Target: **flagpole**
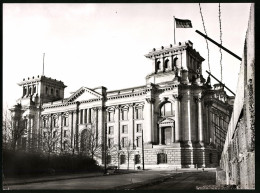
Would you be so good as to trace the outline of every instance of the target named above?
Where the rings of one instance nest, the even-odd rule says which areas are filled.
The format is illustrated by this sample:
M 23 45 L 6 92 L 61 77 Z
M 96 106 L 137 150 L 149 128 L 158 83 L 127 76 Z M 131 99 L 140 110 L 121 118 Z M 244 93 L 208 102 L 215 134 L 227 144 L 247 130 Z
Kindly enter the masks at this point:
M 45 53 L 43 53 L 43 70 L 42 74 L 44 77 L 44 61 Z
M 175 35 L 175 16 L 173 16 L 174 20 L 174 46 L 176 44 Z

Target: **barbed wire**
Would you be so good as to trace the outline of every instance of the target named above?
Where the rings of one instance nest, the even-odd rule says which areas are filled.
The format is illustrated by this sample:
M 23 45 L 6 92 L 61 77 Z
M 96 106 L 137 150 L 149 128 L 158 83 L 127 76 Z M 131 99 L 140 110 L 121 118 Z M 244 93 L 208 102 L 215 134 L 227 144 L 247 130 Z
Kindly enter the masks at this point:
M 220 43 L 222 46 L 222 33 L 221 18 L 221 11 L 220 2 L 219 5 L 219 20 L 220 34 Z M 222 71 L 223 69 L 222 62 L 222 50 L 220 47 L 220 63 L 221 77 L 221 83 L 223 79 Z
M 204 31 L 207 37 L 207 34 L 204 20 L 201 7 L 199 2 L 200 13 L 201 17 L 204 30 Z M 210 68 L 209 55 L 209 48 L 207 39 L 205 38 L 206 43 L 207 47 L 208 55 L 208 64 L 209 72 L 211 72 Z

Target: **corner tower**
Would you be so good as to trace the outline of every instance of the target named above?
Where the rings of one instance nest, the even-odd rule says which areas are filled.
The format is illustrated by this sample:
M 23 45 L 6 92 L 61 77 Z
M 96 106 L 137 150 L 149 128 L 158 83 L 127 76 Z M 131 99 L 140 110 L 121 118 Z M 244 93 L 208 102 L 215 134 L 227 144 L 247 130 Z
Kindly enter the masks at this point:
M 64 99 L 64 90 L 66 87 L 62 81 L 59 81 L 55 79 L 50 78 L 43 76 L 39 76 L 39 75 L 36 77 L 29 78 L 25 79 L 24 77 L 24 80 L 17 84 L 22 87 L 22 97 L 19 99 L 22 106 L 27 106 L 31 104 L 29 103 L 34 103 L 35 105 L 39 105 L 41 101 L 42 104 L 48 102 Z
M 181 77 L 182 77 L 183 81 L 187 83 L 191 82 L 195 78 L 197 73 L 201 74 L 201 67 L 202 63 L 205 59 L 193 48 L 193 44 L 191 41 L 181 42 L 177 45 L 171 45 L 168 47 L 162 47 L 156 50 L 155 48 L 146 55 L 144 56 L 152 60 L 152 73 L 146 76 L 146 82 L 147 84 L 151 83 L 156 84 L 163 82 L 173 81 Z

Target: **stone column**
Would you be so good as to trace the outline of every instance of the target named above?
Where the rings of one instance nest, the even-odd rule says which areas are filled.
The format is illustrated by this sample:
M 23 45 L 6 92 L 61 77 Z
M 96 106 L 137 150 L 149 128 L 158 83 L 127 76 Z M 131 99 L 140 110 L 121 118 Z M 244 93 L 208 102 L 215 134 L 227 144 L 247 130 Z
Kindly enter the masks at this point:
M 115 138 L 116 141 L 119 146 L 120 147 L 121 147 L 120 132 L 120 111 L 119 106 L 115 106 L 115 114 L 114 118 L 115 124 L 114 132 Z
M 62 123 L 63 119 L 63 116 L 66 116 L 61 114 L 62 113 L 58 113 L 60 114 L 59 124 L 60 128 L 60 148 L 62 152 L 63 150 L 63 127 Z
M 101 138 L 103 143 L 103 138 L 104 134 L 103 131 L 104 131 L 103 127 L 104 123 L 105 122 L 107 121 L 104 121 L 103 117 L 103 113 L 102 108 L 103 110 L 102 106 L 100 107 L 98 107 L 98 122 L 97 120 L 98 128 L 98 139 L 101 140 Z
M 203 129 L 203 117 L 202 110 L 202 106 L 201 101 L 202 103 L 202 99 L 200 96 L 197 100 L 199 101 L 197 101 L 198 103 L 198 127 L 199 133 L 198 131 L 199 137 L 199 142 L 202 143 L 204 142 L 204 138 L 203 134 L 204 136 Z
M 91 123 L 91 108 L 89 108 L 87 113 L 88 117 L 88 123 Z
M 96 139 L 98 139 L 98 108 L 96 107 L 93 108 L 94 112 L 95 120 L 92 121 L 94 121 L 93 124 L 95 124 L 95 129 Z M 96 144 L 97 146 L 97 143 Z
M 146 103 L 147 101 L 146 106 L 147 106 L 146 110 L 146 113 L 144 113 L 148 116 L 146 117 L 145 118 L 146 125 L 145 132 L 146 136 L 145 138 L 147 143 L 152 143 L 152 141 L 154 137 L 153 120 L 153 104 L 155 100 L 152 98 L 146 98 Z
M 162 129 L 160 125 L 159 128 L 159 145 L 162 145 Z
M 133 147 L 134 148 L 135 141 L 135 137 L 134 124 L 134 107 L 132 102 L 130 105 L 129 103 L 129 141 L 130 139 Z
M 70 134 L 70 138 L 71 144 L 70 145 L 72 149 L 73 147 L 74 141 L 73 134 L 74 136 L 73 125 L 73 116 L 74 112 L 72 111 L 70 111 L 69 114 L 69 122 Z
M 181 95 L 173 95 L 175 99 L 175 142 L 179 142 L 181 140 L 180 125 L 181 121 L 180 120 L 180 101 L 182 97 Z
M 188 143 L 189 145 L 193 144 L 191 142 L 192 138 L 191 140 L 192 135 L 191 126 L 192 128 L 191 123 L 191 100 L 190 91 L 188 91 L 187 94 L 187 114 L 188 130 Z
M 175 135 L 176 135 L 174 130 L 176 130 L 174 129 L 174 125 L 173 126 L 171 126 L 171 130 L 172 130 L 172 135 L 171 135 L 171 139 L 173 140 L 171 141 L 173 143 L 175 142 Z M 175 134 L 175 135 L 174 135 Z
M 86 123 L 85 122 L 85 109 L 82 109 L 82 116 L 81 114 L 82 118 L 82 124 Z

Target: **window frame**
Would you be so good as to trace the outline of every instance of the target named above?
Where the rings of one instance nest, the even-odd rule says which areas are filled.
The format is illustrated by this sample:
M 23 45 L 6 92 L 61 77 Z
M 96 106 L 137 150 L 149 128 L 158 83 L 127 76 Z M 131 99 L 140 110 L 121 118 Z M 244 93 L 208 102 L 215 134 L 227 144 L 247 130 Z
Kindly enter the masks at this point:
M 120 133 L 124 134 L 128 134 L 128 125 L 122 125 L 122 132 Z

